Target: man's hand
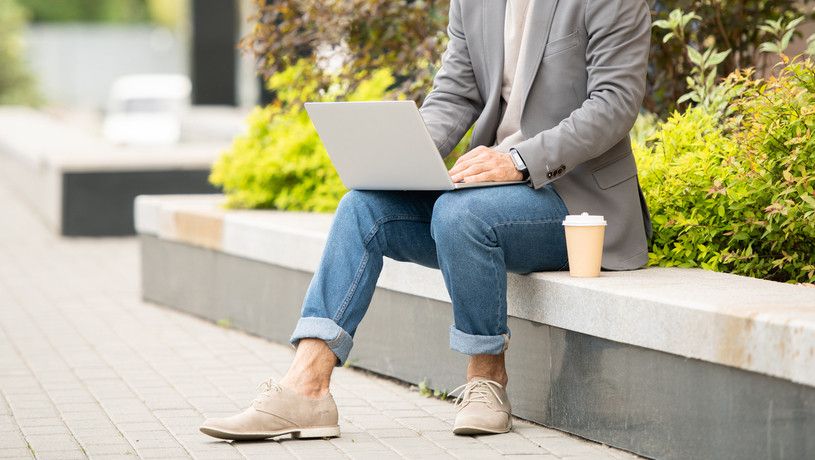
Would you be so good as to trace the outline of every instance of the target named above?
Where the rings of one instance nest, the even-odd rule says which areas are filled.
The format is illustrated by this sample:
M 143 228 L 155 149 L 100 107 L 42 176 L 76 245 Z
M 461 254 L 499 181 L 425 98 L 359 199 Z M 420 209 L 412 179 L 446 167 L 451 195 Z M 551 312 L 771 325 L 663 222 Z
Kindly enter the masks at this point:
M 449 171 L 450 176 L 453 182 L 463 182 L 467 183 L 478 182 L 490 182 L 519 181 L 523 179 L 523 174 L 517 170 L 509 155 L 484 146 L 478 146 L 460 157 Z

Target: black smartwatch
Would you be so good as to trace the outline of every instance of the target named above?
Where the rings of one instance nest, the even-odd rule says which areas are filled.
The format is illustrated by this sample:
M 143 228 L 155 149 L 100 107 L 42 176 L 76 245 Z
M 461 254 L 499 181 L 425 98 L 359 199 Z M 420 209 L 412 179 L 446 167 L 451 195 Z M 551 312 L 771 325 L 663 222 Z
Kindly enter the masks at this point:
M 513 162 L 515 167 L 518 171 L 522 173 L 523 179 L 521 179 L 525 181 L 529 179 L 529 172 L 527 167 L 525 163 L 517 149 L 513 148 L 509 149 L 509 154 Z

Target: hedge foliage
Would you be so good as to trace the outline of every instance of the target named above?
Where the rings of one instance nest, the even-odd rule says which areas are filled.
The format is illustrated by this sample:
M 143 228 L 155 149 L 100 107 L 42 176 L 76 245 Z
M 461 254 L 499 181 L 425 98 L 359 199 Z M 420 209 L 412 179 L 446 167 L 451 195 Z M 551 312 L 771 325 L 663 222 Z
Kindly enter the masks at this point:
M 651 211 L 655 234 L 650 257 L 651 265 L 697 267 L 781 281 L 815 283 L 815 142 L 811 133 L 815 130 L 815 64 L 810 60 L 798 60 L 778 67 L 777 74 L 764 79 L 755 79 L 751 72 L 737 72 L 722 84 L 734 89 L 728 117 L 696 108 L 674 114 L 643 144 L 635 142 L 635 152 L 640 169 L 640 181 Z

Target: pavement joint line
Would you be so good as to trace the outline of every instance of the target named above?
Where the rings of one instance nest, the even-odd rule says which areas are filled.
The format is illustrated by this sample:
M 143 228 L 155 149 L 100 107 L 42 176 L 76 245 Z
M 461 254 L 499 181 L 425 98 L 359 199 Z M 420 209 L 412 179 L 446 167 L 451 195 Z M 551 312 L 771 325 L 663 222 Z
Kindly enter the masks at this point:
M 14 426 L 17 430 L 11 431 L 17 434 L 23 439 L 25 443 L 25 447 L 31 455 L 34 458 L 34 453 L 30 445 L 26 439 L 25 441 L 25 436 L 21 429 L 19 425 L 15 423 Z M 6 396 L 0 388 L 0 398 L 2 398 L 2 402 L 9 408 L 9 415 L 11 420 L 15 422 L 15 417 L 13 411 Z M 0 329 L 2 326 L 0 324 Z

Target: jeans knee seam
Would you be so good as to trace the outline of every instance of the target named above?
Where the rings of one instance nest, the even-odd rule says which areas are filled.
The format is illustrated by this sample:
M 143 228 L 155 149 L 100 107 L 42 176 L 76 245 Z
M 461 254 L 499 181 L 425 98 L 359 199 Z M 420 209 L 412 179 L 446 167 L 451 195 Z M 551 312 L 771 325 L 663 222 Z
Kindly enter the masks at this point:
M 394 221 L 404 221 L 429 222 L 428 219 L 419 216 L 407 214 L 398 214 L 392 215 L 384 216 L 375 221 L 371 229 L 363 240 L 363 246 L 367 247 L 370 242 L 375 236 L 383 225 L 386 223 Z
M 480 217 L 474 213 L 469 209 L 465 211 L 476 220 L 483 224 L 488 230 L 488 231 L 492 233 L 494 237 L 494 241 L 489 241 L 489 236 L 485 234 L 486 241 L 485 244 L 492 247 L 498 247 L 498 237 L 495 232 L 495 228 Z
M 489 246 L 494 249 L 500 249 L 500 245 L 498 243 L 498 238 L 494 226 L 489 224 L 469 209 L 466 209 L 467 213 L 471 215 L 475 219 L 480 222 L 492 233 L 495 238 L 495 242 L 490 242 L 489 237 L 485 234 L 486 241 L 485 245 Z M 500 285 L 500 274 L 495 264 L 492 264 L 496 282 L 496 285 Z M 499 306 L 503 304 L 506 309 L 505 300 L 502 304 L 500 296 L 501 296 L 499 291 L 497 294 L 497 301 Z M 496 321 L 500 324 L 500 318 L 501 317 L 496 317 Z M 501 308 L 498 308 L 498 315 L 500 316 L 501 312 L 500 313 Z M 506 273 L 504 273 L 505 277 Z
M 351 285 L 333 320 L 338 323 L 343 316 L 355 293 L 365 268 L 369 259 L 369 252 L 366 251 L 364 254 Z M 414 220 L 420 222 L 427 221 L 419 216 L 408 214 L 397 214 L 382 217 L 376 221 L 369 232 L 363 240 L 363 246 L 367 249 L 368 245 L 384 224 L 391 221 L 404 220 Z
M 504 292 L 504 300 L 502 304 L 500 289 L 497 289 L 497 299 L 499 307 L 496 309 L 497 313 L 496 322 L 497 324 L 501 324 L 501 320 L 502 306 L 503 304 L 503 310 L 507 310 L 506 299 L 506 289 Z M 500 275 L 498 268 L 493 263 L 493 269 L 495 274 L 496 286 L 499 286 L 501 282 Z M 507 275 L 504 271 L 505 280 Z M 506 279 L 505 282 L 506 285 Z

